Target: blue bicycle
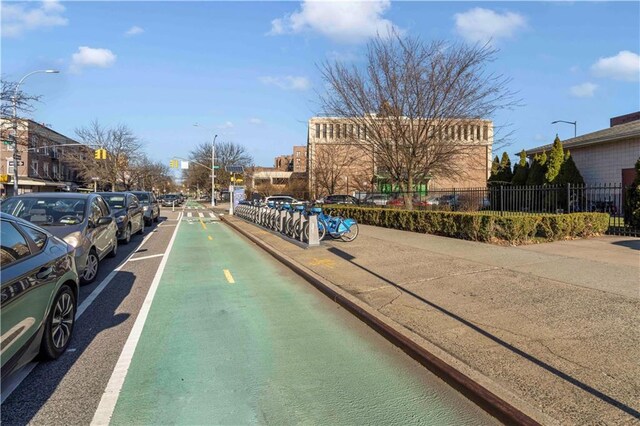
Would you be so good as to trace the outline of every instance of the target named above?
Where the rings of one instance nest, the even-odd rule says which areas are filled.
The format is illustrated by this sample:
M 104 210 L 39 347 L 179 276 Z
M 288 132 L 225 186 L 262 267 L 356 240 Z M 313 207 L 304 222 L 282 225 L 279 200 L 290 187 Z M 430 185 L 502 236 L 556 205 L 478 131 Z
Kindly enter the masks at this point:
M 348 218 L 344 218 L 340 216 L 331 216 L 324 213 L 320 207 L 312 207 L 309 211 L 307 215 L 317 215 L 318 223 L 319 239 L 322 240 L 327 235 L 334 239 L 340 239 L 346 242 L 350 242 L 356 239 L 359 233 L 358 225 L 355 219 Z M 304 238 L 308 241 L 309 233 L 308 222 L 305 222 L 302 230 Z

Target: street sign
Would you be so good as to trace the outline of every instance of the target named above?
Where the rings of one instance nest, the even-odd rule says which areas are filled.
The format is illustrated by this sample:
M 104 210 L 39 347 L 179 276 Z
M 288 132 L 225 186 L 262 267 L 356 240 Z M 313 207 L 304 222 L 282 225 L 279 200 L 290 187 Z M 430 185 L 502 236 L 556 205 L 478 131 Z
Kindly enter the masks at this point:
M 21 160 L 21 154 L 17 152 L 15 152 L 13 158 L 17 160 Z
M 98 177 L 92 177 L 91 180 L 93 181 L 97 181 L 101 179 Z
M 24 161 L 18 161 L 18 166 L 24 166 Z M 9 161 L 9 166 L 14 166 L 15 162 L 13 161 Z

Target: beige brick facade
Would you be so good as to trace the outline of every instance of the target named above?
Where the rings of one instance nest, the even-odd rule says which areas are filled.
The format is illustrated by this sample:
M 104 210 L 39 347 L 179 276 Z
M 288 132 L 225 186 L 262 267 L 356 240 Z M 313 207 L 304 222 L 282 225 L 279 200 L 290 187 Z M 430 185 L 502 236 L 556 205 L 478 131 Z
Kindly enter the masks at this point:
M 309 120 L 307 138 L 309 189 L 313 197 L 320 197 L 329 192 L 338 193 L 375 192 L 379 190 L 376 180 L 384 173 L 376 163 L 375 156 L 368 141 L 367 129 L 363 126 L 354 125 L 343 119 L 327 117 L 314 117 Z M 460 169 L 467 172 L 461 177 L 433 176 L 428 183 L 429 188 L 445 188 L 456 187 L 460 188 L 485 187 L 490 172 L 493 138 L 493 123 L 487 120 L 468 120 L 450 128 L 451 135 L 455 141 L 469 147 L 465 155 L 458 159 Z

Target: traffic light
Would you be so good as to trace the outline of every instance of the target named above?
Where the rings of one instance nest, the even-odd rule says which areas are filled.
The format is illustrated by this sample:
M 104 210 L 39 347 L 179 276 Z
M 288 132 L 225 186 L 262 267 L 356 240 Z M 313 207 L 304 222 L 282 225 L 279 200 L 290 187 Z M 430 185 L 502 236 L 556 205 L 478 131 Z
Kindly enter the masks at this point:
M 102 149 L 102 148 L 94 151 L 94 158 L 97 160 L 106 160 L 107 157 L 107 153 L 106 149 Z
M 170 160 L 170 168 L 179 168 L 179 160 Z

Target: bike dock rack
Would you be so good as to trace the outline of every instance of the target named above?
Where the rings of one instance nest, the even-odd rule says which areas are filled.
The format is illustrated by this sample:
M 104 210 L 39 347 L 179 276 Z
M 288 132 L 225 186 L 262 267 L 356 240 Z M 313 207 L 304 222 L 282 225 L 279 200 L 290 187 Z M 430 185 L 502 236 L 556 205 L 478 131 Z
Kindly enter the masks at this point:
M 283 238 L 305 247 L 316 247 L 320 245 L 318 223 L 318 219 L 316 215 L 310 215 L 306 217 L 298 210 L 281 210 L 268 207 L 261 207 L 245 205 L 239 205 L 235 208 L 234 215 L 244 220 L 252 223 L 271 231 L 276 232 Z M 292 230 L 294 235 L 287 235 L 286 228 L 289 223 L 295 224 L 296 228 Z M 305 225 L 307 226 L 308 232 L 308 240 L 305 239 Z

